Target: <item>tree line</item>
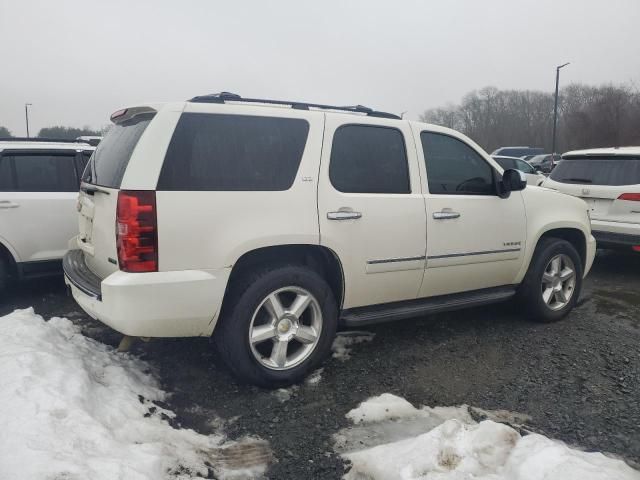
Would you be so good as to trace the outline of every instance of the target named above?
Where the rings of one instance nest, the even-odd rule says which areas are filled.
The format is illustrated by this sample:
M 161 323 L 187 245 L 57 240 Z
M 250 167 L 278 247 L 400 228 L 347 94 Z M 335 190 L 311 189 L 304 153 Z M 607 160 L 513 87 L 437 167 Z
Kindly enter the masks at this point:
M 426 110 L 420 117 L 422 121 L 452 128 L 464 133 L 490 152 L 501 146 L 511 146 L 520 145 L 544 148 L 546 152 L 551 152 L 554 104 L 554 94 L 540 91 L 500 90 L 494 87 L 486 87 L 466 94 L 459 105 L 452 105 Z M 572 149 L 640 144 L 640 92 L 629 85 L 605 85 L 596 87 L 579 84 L 571 84 L 560 91 L 558 99 L 558 114 L 556 151 L 561 153 Z
M 103 135 L 107 128 L 100 130 L 94 130 L 88 127 L 81 128 L 60 126 L 55 126 L 51 127 L 41 128 L 37 136 L 39 138 L 64 139 L 74 140 L 76 138 L 80 136 L 98 136 Z M 0 138 L 11 138 L 13 135 L 6 127 L 0 126 Z

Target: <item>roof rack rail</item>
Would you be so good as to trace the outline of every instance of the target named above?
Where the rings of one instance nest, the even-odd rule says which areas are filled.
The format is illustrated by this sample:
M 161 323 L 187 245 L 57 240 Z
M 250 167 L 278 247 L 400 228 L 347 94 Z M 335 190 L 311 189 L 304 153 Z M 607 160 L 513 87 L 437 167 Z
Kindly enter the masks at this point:
M 303 102 L 265 99 L 244 98 L 237 94 L 226 92 L 211 94 L 194 97 L 187 101 L 197 103 L 216 103 L 223 104 L 227 102 L 235 102 L 256 103 L 278 105 L 287 105 L 294 109 L 307 110 L 314 108 L 326 110 L 333 110 L 364 114 L 368 116 L 393 119 L 401 119 L 401 117 L 391 113 L 376 111 L 370 108 L 361 105 L 351 106 L 336 106 Z
M 79 141 L 75 139 L 56 139 L 52 138 L 30 137 L 0 137 L 0 141 L 3 142 L 19 141 L 38 142 L 64 143 L 87 143 L 83 141 Z

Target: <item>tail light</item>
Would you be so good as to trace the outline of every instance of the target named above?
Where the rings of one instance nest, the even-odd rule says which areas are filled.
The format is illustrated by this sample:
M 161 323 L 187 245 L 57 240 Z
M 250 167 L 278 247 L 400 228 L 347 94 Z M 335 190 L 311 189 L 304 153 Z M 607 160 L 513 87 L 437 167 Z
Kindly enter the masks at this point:
M 640 193 L 622 193 L 618 198 L 618 200 L 636 201 L 640 201 Z
M 156 200 L 154 191 L 127 191 L 123 190 L 118 193 L 116 224 L 116 238 L 118 258 L 120 270 L 127 272 L 153 272 L 158 270 L 158 253 L 157 230 Z

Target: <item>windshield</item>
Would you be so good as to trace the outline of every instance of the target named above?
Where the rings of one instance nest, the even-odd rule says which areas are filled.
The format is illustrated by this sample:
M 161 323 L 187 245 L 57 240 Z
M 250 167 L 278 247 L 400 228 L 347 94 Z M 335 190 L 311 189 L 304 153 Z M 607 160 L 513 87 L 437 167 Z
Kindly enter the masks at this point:
M 151 120 L 155 114 L 141 114 L 123 122 L 112 126 L 93 154 L 83 174 L 82 181 L 86 183 L 112 188 L 119 188 L 129 160 L 138 141 Z
M 610 158 L 582 158 L 578 159 L 574 158 L 565 159 L 557 165 L 550 175 L 551 179 L 557 182 L 616 186 L 623 185 L 631 185 L 640 184 L 640 158 L 620 158 L 608 157 Z

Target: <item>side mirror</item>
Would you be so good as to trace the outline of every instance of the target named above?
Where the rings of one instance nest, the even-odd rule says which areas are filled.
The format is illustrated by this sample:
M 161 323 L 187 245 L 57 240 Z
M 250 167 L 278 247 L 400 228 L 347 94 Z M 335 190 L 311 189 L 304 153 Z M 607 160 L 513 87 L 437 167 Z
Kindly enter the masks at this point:
M 500 182 L 500 197 L 504 198 L 508 198 L 512 191 L 521 191 L 526 187 L 527 183 L 526 178 L 523 172 L 513 169 L 508 169 L 504 171 L 502 178 Z
M 535 166 L 534 169 L 537 173 L 542 173 L 542 169 L 538 166 Z

